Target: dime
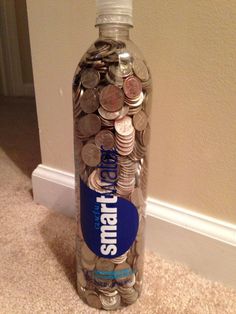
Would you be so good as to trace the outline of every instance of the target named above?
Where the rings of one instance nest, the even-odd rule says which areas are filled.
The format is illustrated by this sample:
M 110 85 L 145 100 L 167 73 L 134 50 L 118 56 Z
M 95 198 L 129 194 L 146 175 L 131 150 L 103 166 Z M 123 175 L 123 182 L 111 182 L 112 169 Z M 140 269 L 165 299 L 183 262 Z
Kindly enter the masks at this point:
M 124 92 L 127 97 L 131 99 L 137 98 L 140 94 L 142 91 L 142 85 L 139 79 L 134 76 L 129 76 L 129 77 L 125 79 L 123 89 L 124 87 Z
M 100 102 L 103 108 L 106 110 L 111 112 L 118 111 L 121 109 L 124 103 L 124 95 L 121 89 L 116 86 L 112 85 L 107 85 L 109 86 L 104 87 L 100 95 Z
M 83 94 L 80 100 L 80 105 L 82 109 L 85 113 L 92 113 L 96 111 L 98 109 L 99 105 L 98 93 L 97 93 L 96 89 L 87 89 Z
M 96 134 L 100 131 L 101 127 L 101 121 L 99 117 L 95 114 L 88 114 L 79 119 L 78 124 L 78 131 L 84 136 L 90 137 L 91 136 Z
M 149 78 L 149 74 L 148 69 L 144 62 L 140 59 L 135 59 L 133 63 L 133 68 L 134 72 L 138 78 L 142 81 L 148 81 Z
M 102 148 L 108 150 L 113 148 L 115 144 L 115 140 L 114 136 L 112 132 L 108 130 L 102 130 L 97 134 L 95 138 L 95 142 L 98 148 Z
M 144 111 L 142 110 L 140 111 L 136 114 L 133 116 L 133 122 L 134 126 L 137 131 L 141 131 L 145 129 L 147 125 L 148 122 L 147 117 Z
M 115 128 L 116 132 L 120 135 L 126 136 L 131 134 L 132 133 L 134 129 L 133 127 L 132 120 L 129 116 L 125 116 L 125 117 L 121 119 L 117 119 L 115 122 Z
M 100 76 L 99 72 L 94 69 L 87 69 L 83 71 L 81 75 L 81 79 L 82 85 L 86 88 L 95 88 L 98 84 L 100 80 Z
M 90 166 L 91 167 L 96 167 L 100 162 L 101 157 L 99 148 L 94 144 L 93 143 L 89 143 L 83 146 L 81 154 L 82 158 L 86 165 Z

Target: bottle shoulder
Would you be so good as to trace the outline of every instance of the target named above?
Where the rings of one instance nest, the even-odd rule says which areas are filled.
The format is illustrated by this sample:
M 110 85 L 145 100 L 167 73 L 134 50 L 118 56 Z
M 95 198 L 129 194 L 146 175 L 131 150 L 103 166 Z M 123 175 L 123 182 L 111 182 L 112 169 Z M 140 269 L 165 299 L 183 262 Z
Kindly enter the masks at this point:
M 132 40 L 128 39 L 117 40 L 109 38 L 99 38 L 94 41 L 84 54 L 80 61 L 76 70 L 75 76 L 79 74 L 83 69 L 88 68 L 92 68 L 100 72 L 100 74 L 105 75 L 105 78 L 109 83 L 119 85 L 119 78 L 122 82 L 122 78 L 134 75 L 139 78 L 144 85 L 151 85 L 151 75 L 150 70 L 140 49 Z

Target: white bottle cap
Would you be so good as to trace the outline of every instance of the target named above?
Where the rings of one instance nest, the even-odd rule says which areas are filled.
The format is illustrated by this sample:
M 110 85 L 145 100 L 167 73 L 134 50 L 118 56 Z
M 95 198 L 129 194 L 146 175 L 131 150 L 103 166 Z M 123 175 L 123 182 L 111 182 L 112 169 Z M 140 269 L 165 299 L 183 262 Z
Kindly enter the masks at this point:
M 96 18 L 96 25 L 111 23 L 113 23 L 133 25 L 132 16 L 133 16 L 132 11 L 133 13 L 133 6 L 132 4 L 133 0 L 96 0 L 97 11 Z

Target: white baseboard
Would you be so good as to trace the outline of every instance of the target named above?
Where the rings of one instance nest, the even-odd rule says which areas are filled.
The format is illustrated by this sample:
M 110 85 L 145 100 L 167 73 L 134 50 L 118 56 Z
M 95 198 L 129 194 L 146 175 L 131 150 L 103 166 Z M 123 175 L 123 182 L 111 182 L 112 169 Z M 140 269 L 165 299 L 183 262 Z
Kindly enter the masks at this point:
M 39 165 L 34 171 L 32 175 L 32 180 L 34 200 L 37 203 L 60 212 L 68 216 L 75 216 L 75 208 L 74 175 L 70 173 L 51 168 L 43 165 Z
M 236 288 L 236 274 L 235 270 L 236 260 L 236 225 L 188 210 L 149 198 L 147 206 L 147 225 L 146 242 L 148 248 L 157 252 L 166 258 L 181 262 L 187 265 L 196 272 L 212 280 L 221 281 L 230 286 Z M 70 173 L 65 172 L 42 165 L 39 165 L 32 175 L 34 200 L 38 203 L 70 216 L 75 216 L 74 175 Z

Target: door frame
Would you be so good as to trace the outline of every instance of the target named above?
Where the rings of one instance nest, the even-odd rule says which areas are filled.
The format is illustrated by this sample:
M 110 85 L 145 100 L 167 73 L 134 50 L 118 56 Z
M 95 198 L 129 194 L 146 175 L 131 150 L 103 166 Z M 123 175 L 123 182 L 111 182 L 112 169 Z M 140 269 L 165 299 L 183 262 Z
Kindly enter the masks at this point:
M 22 74 L 20 53 L 17 28 L 15 6 L 15 0 L 0 0 L 0 18 L 1 24 L 0 31 L 0 35 L 2 39 L 2 58 L 0 58 L 0 64 L 2 71 L 3 81 L 5 85 L 5 90 L 3 89 L 6 95 L 17 96 L 34 96 L 34 91 L 33 84 L 24 84 Z
M 4 61 L 3 51 L 2 36 L 0 36 L 0 95 L 7 95 L 8 93 L 7 83 L 6 78 L 6 73 Z

